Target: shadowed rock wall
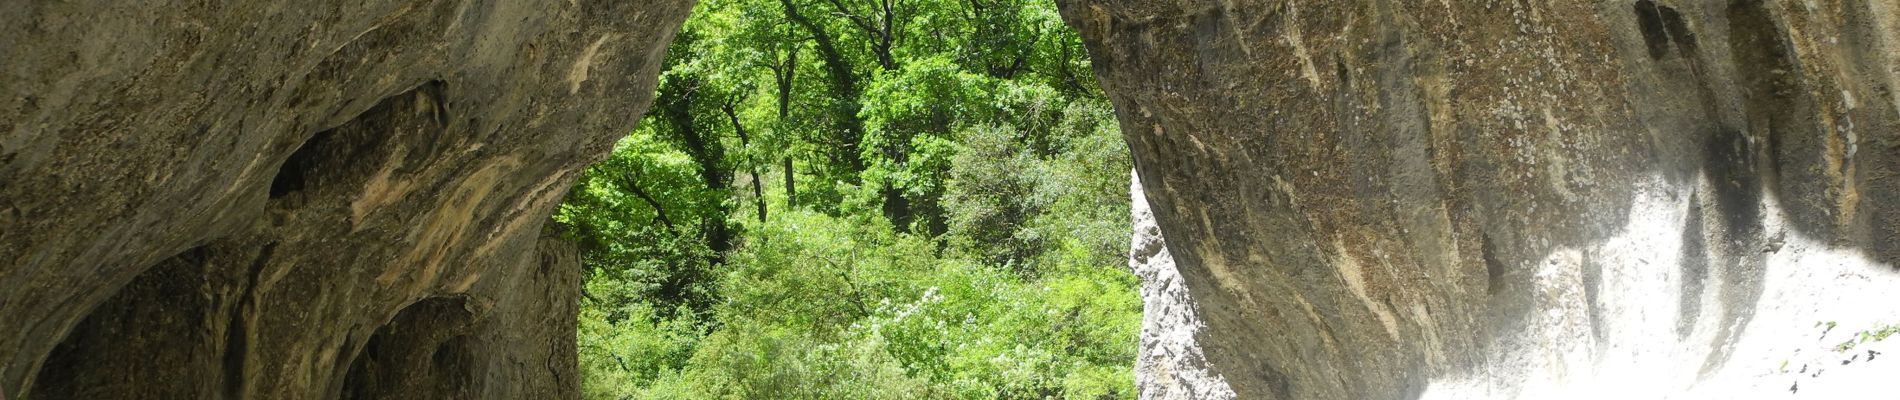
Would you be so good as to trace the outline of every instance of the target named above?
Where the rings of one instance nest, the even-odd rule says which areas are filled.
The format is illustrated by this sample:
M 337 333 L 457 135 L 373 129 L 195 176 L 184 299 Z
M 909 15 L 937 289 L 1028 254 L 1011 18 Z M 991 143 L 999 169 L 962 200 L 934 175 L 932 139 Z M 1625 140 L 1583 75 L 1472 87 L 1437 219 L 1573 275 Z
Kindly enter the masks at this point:
M 548 214 L 585 165 L 605 155 L 615 139 L 629 131 L 650 100 L 665 46 L 691 6 L 691 1 L 592 1 L 373 0 L 369 1 L 20 1 L 0 9 L 0 164 L 0 395 L 16 398 L 574 398 L 579 387 L 572 339 L 579 268 L 572 247 L 539 239 Z
M 1240 399 L 1540 398 L 1587 393 L 1651 398 L 1683 390 L 1697 399 L 1787 391 L 1795 376 L 1758 376 L 1786 359 L 1777 340 L 1826 341 L 1801 332 L 1819 321 L 1894 322 L 1900 311 L 1879 295 L 1900 288 L 1892 267 L 1900 257 L 1900 119 L 1893 90 L 1900 66 L 1900 10 L 1889 1 L 1635 1 L 1245 0 L 1129 1 L 1063 0 L 1062 13 L 1088 44 L 1099 79 L 1116 108 L 1161 231 L 1204 326 L 1196 335 L 1210 373 L 1226 380 Z

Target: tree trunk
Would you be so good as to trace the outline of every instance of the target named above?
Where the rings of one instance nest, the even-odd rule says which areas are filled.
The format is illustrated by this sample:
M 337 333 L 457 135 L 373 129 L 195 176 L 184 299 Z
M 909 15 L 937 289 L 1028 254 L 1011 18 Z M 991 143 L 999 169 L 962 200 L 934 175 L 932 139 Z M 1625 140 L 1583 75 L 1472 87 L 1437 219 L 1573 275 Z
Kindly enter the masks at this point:
M 795 174 L 793 160 L 791 156 L 785 156 L 783 160 L 784 186 L 786 193 L 786 208 L 789 209 L 796 207 L 796 203 L 797 193 L 795 183 Z
M 835 138 L 837 148 L 829 154 L 830 161 L 836 165 L 843 165 L 849 171 L 839 178 L 855 183 L 859 180 L 858 174 L 866 168 L 860 153 L 860 143 L 865 131 L 863 121 L 856 116 L 860 108 L 859 99 L 860 90 L 855 70 L 838 46 L 836 39 L 820 25 L 801 12 L 794 0 L 780 0 L 788 19 L 811 33 L 826 69 L 834 100 L 829 108 L 835 128 L 842 132 L 844 136 Z
M 746 151 L 745 156 L 745 161 L 749 169 L 752 190 L 757 210 L 757 217 L 760 222 L 766 222 L 768 215 L 767 203 L 762 191 L 762 177 L 757 166 L 749 150 L 749 136 L 746 132 L 742 123 L 736 115 L 736 99 L 723 105 L 722 110 L 728 117 L 734 129 L 736 135 L 741 141 L 742 151 Z
M 778 87 L 778 120 L 781 126 L 789 118 L 791 94 L 795 80 L 795 75 L 797 68 L 797 56 L 799 52 L 799 47 L 795 44 L 790 47 L 783 67 L 774 69 L 775 76 Z M 797 193 L 795 183 L 795 173 L 792 154 L 785 154 L 783 158 L 784 187 L 786 194 L 786 209 L 796 208 Z

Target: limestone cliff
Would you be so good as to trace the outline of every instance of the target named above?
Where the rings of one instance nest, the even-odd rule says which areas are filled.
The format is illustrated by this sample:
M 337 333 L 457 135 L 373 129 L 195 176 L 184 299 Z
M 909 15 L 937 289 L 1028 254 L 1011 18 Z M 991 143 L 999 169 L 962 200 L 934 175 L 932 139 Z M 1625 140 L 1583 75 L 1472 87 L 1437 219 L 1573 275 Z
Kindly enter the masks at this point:
M 1204 326 L 1197 305 L 1185 287 L 1152 214 L 1138 176 L 1131 178 L 1131 197 L 1132 231 L 1130 269 L 1140 280 L 1140 295 L 1143 300 L 1143 316 L 1135 375 L 1139 398 L 1155 400 L 1233 400 L 1235 395 L 1223 377 L 1209 372 L 1204 352 L 1196 341 L 1196 334 Z
M 1856 331 L 1900 321 L 1900 306 L 1884 295 L 1900 288 L 1900 113 L 1900 7 L 1888 1 L 1659 1 L 1231 0 L 1137 1 L 1063 0 L 1062 15 L 1085 38 L 1101 84 L 1113 103 L 1187 294 L 1205 323 L 1196 336 L 1210 374 L 1224 378 L 1239 399 L 1606 398 L 1813 396 L 1894 375 L 1896 364 L 1828 349 Z
M 540 240 L 547 215 L 586 164 L 601 157 L 631 127 L 650 101 L 663 50 L 692 4 L 685 0 L 524 2 L 471 0 L 372 0 L 364 1 L 18 1 L 0 11 L 0 396 L 39 400 L 70 398 L 576 398 L 573 322 L 578 273 L 573 247 Z

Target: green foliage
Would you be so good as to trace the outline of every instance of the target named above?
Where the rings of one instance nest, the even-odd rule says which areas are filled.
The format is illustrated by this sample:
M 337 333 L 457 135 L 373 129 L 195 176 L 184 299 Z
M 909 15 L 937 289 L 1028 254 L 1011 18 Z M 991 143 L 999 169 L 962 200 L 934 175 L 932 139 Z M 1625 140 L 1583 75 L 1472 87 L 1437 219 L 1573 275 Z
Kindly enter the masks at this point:
M 1125 176 L 1130 168 L 1126 149 L 1106 107 L 1095 101 L 1078 101 L 1060 105 L 1032 89 L 1010 91 L 1025 114 L 1040 113 L 1047 115 L 1038 130 L 1042 135 L 1026 134 L 1011 124 L 985 125 L 966 131 L 950 171 L 951 189 L 946 196 L 951 223 L 949 240 L 960 248 L 980 255 L 990 262 L 1017 265 L 1033 275 L 1032 264 L 1048 264 L 1033 258 L 1048 252 L 1055 238 L 1067 238 L 1094 256 L 1093 262 L 1106 265 L 1121 262 L 1128 234 L 1127 180 L 1104 177 Z
M 684 367 L 704 334 L 691 318 L 658 318 L 650 306 L 637 302 L 610 305 L 591 301 L 582 308 L 577 340 L 583 372 L 583 390 L 592 398 L 614 398 L 639 392 L 664 377 L 671 376 Z M 607 314 L 616 312 L 624 314 L 620 319 L 610 319 Z M 610 280 L 594 279 L 589 284 Z
M 1140 302 L 1123 258 L 1128 234 L 1128 155 L 1106 102 L 1093 87 L 1079 41 L 1063 27 L 1051 4 L 1027 1 L 859 0 L 711 0 L 702 2 L 670 50 L 656 101 L 642 125 L 583 177 L 554 218 L 582 248 L 586 276 L 578 336 L 584 394 L 591 399 L 926 399 L 1131 398 Z
M 983 77 L 961 71 L 947 59 L 931 58 L 906 64 L 899 72 L 880 74 L 866 96 L 870 105 L 861 112 L 868 129 L 862 147 L 862 157 L 869 161 L 865 181 L 890 183 L 903 190 L 907 196 L 916 197 L 941 194 L 944 175 L 954 154 L 955 138 L 949 137 L 958 122 L 982 119 L 989 106 L 980 102 L 989 96 L 988 88 L 994 84 Z
M 1888 324 L 1877 326 L 1869 329 L 1856 332 L 1851 338 L 1835 346 L 1834 350 L 1838 352 L 1844 352 L 1852 350 L 1862 344 L 1883 341 L 1896 334 L 1900 334 L 1900 324 Z M 1827 323 L 1830 329 L 1835 325 L 1831 321 Z
M 702 310 L 712 303 L 711 269 L 712 251 L 704 241 L 703 226 L 689 222 L 725 218 L 716 211 L 725 199 L 723 191 L 708 189 L 698 183 L 691 158 L 656 139 L 645 129 L 620 142 L 609 159 L 590 167 L 553 216 L 556 223 L 570 228 L 570 236 L 580 245 L 587 278 L 592 282 L 614 282 L 610 285 L 590 285 L 584 294 L 605 304 L 651 303 L 668 316 L 677 305 Z M 615 322 L 626 316 L 625 312 L 608 314 Z
M 1027 281 L 1010 271 L 966 259 L 936 256 L 931 240 L 890 230 L 888 226 L 857 223 L 806 211 L 784 213 L 750 232 L 755 240 L 735 254 L 718 290 L 727 297 L 713 312 L 719 328 L 697 340 L 687 322 L 654 318 L 641 307 L 625 322 L 607 325 L 597 305 L 584 306 L 582 333 L 583 359 L 589 396 L 651 398 L 1045 398 L 1132 398 L 1132 364 L 1140 304 L 1133 292 L 1134 278 L 1119 268 L 1090 264 L 1087 256 L 1073 248 L 1048 277 Z M 691 360 L 682 362 L 682 350 L 691 350 Z

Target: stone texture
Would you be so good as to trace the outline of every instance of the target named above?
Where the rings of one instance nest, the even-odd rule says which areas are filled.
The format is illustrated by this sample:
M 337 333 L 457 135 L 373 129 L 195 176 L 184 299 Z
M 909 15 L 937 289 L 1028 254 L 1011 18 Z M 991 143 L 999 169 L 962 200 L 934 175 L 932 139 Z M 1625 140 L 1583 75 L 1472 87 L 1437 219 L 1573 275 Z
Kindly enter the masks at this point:
M 572 247 L 540 239 L 548 213 L 586 164 L 603 156 L 616 138 L 629 131 L 650 100 L 666 43 L 691 7 L 690 0 L 527 2 L 468 0 L 264 1 L 29 1 L 0 9 L 0 281 L 0 395 L 33 398 L 574 398 L 578 388 L 572 334 L 578 271 Z
M 1141 283 L 1140 290 L 1144 311 L 1135 370 L 1138 396 L 1143 399 L 1172 400 L 1206 399 L 1233 400 L 1235 396 L 1223 377 L 1209 372 L 1203 352 L 1196 340 L 1196 334 L 1204 326 L 1193 299 L 1184 286 L 1147 202 L 1139 178 L 1131 173 L 1131 197 L 1132 231 L 1130 267 Z
M 1239 399 L 1293 399 L 1757 397 L 1790 390 L 1797 377 L 1769 374 L 1796 349 L 1843 336 L 1814 327 L 1817 321 L 1849 321 L 1861 328 L 1900 320 L 1900 310 L 1881 295 L 1900 287 L 1893 268 L 1900 255 L 1900 104 L 1892 90 L 1900 73 L 1900 8 L 1887 1 L 1656 1 L 1230 0 L 1138 1 L 1062 0 L 1062 16 L 1085 38 L 1100 81 L 1115 107 L 1181 279 L 1206 325 L 1197 335 L 1210 373 L 1225 378 Z

